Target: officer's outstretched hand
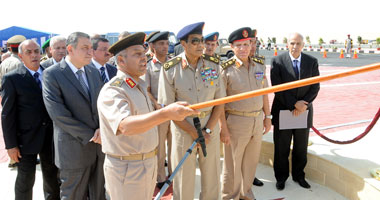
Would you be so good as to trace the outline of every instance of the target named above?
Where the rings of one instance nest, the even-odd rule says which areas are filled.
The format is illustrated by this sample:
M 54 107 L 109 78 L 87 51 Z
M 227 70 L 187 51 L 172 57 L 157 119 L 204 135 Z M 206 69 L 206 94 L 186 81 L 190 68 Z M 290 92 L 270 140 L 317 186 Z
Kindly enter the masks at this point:
M 179 121 L 181 121 L 185 119 L 185 117 L 192 115 L 199 114 L 199 112 L 195 110 L 188 108 L 187 106 L 191 105 L 190 104 L 186 102 L 175 102 L 163 108 L 162 108 L 165 113 L 170 120 Z

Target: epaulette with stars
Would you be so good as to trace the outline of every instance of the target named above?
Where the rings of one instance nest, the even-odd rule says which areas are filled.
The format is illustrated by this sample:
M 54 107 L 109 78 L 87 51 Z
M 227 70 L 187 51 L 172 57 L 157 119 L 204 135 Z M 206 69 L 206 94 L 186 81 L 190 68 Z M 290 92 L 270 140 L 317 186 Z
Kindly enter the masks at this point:
M 253 63 L 254 62 L 264 65 L 264 60 L 260 58 L 254 57 L 252 59 Z
M 165 71 L 169 70 L 169 69 L 180 62 L 181 62 L 182 58 L 180 57 L 174 57 L 174 58 L 164 63 L 163 67 Z
M 220 60 L 217 58 L 213 56 L 209 56 L 209 55 L 204 54 L 202 55 L 203 59 L 213 62 L 217 64 L 219 64 Z
M 258 56 L 254 56 L 261 59 L 265 61 L 265 56 L 261 55 L 256 55 Z
M 147 56 L 147 63 L 149 63 L 152 59 L 153 61 L 153 57 L 148 58 Z
M 123 82 L 123 80 L 118 78 L 116 78 L 110 85 L 112 86 L 121 87 L 121 86 Z
M 235 64 L 236 60 L 235 58 L 232 58 L 222 63 L 221 66 L 223 69 L 226 69 L 231 66 Z

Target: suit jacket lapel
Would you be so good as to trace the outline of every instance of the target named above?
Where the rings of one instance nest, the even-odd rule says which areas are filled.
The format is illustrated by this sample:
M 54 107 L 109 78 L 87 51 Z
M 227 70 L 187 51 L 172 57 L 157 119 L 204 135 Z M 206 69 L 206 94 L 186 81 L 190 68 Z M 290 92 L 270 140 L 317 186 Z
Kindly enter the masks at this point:
M 295 74 L 293 67 L 293 64 L 289 55 L 288 53 L 285 57 L 285 64 L 286 68 L 292 75 L 295 80 L 299 80 L 298 79 Z
M 40 92 L 42 92 L 41 88 L 39 86 L 34 78 L 31 74 L 25 67 L 26 66 L 23 66 L 19 68 L 20 72 L 20 74 L 22 74 L 24 79 L 26 80 L 24 81 L 34 82 L 30 84 L 33 86 L 32 87 L 36 90 Z
M 95 93 L 96 93 L 95 91 L 96 85 L 93 78 L 92 77 L 92 73 L 98 73 L 98 71 L 93 72 L 91 68 L 86 66 L 85 67 L 85 72 L 87 79 L 87 80 L 89 86 L 89 90 L 90 94 L 91 102 L 96 102 Z
M 305 58 L 304 54 L 302 52 L 301 54 L 301 58 L 300 73 L 300 79 L 305 78 L 306 78 L 307 70 L 308 70 L 307 61 Z
M 107 70 L 109 77 L 109 79 L 111 79 L 116 75 L 117 69 L 114 67 L 108 64 L 106 64 Z
M 90 100 L 89 98 L 80 84 L 79 81 L 76 76 L 65 61 L 63 59 L 60 63 L 60 67 L 61 67 L 65 76 L 77 89 L 89 102 Z

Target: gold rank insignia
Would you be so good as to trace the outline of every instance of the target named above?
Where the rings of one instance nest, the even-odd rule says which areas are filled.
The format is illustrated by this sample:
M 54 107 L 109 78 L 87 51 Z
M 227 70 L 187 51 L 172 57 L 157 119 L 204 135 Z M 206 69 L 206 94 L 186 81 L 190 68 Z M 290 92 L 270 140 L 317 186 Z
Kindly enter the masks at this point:
M 254 62 L 264 65 L 264 60 L 261 59 L 256 57 L 253 57 L 252 60 Z
M 204 54 L 201 56 L 206 60 L 213 62 L 216 64 L 219 64 L 220 61 L 217 57 L 211 56 Z
M 136 83 L 130 78 L 128 78 L 127 77 L 126 82 L 129 86 L 130 88 L 134 88 L 136 85 Z
M 182 59 L 181 57 L 174 57 L 174 58 L 164 63 L 163 67 L 165 71 L 169 70 L 170 68 L 179 63 Z
M 117 78 L 117 79 L 113 81 L 110 85 L 113 86 L 121 87 L 122 83 L 122 79 Z
M 226 69 L 234 64 L 235 64 L 236 60 L 235 58 L 232 58 L 222 63 L 221 66 L 223 69 Z

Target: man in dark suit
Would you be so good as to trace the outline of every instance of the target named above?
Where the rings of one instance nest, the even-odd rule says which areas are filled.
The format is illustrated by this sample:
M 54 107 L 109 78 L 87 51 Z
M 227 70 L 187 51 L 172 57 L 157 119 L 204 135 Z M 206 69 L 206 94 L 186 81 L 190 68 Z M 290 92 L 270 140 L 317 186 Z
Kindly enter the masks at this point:
M 68 56 L 59 63 L 52 66 L 44 71 L 43 92 L 44 101 L 48 112 L 54 123 L 54 144 L 56 156 L 54 161 L 60 170 L 61 188 L 61 198 L 70 200 L 85 199 L 88 195 L 90 200 L 101 200 L 105 199 L 104 178 L 103 172 L 104 154 L 99 154 L 96 150 L 100 148 L 99 118 L 96 104 L 98 95 L 103 84 L 98 70 L 88 65 L 91 61 L 92 55 L 92 46 L 90 40 L 89 35 L 81 32 L 74 32 L 68 36 L 67 43 L 67 48 Z
M 312 85 L 275 93 L 274 99 L 271 112 L 273 116 L 272 122 L 274 126 L 274 144 L 275 148 L 274 159 L 274 170 L 277 182 L 275 187 L 279 190 L 284 190 L 286 180 L 289 176 L 289 164 L 288 160 L 290 149 L 290 144 L 293 136 L 292 165 L 292 177 L 294 181 L 298 182 L 301 187 L 310 188 L 310 185 L 306 182 L 304 170 L 307 162 L 307 150 L 309 130 L 312 125 L 313 109 L 312 102 L 316 97 L 320 88 L 319 84 Z M 318 63 L 317 59 L 307 54 L 301 53 L 304 45 L 303 36 L 298 33 L 290 34 L 288 43 L 289 51 L 273 58 L 271 65 L 271 81 L 272 85 L 276 85 L 319 75 Z M 279 130 L 279 116 L 280 110 L 290 110 L 294 116 L 298 116 L 308 109 L 307 124 L 307 128 L 299 129 L 293 129 Z
M 90 64 L 91 66 L 96 68 L 99 72 L 104 83 L 106 83 L 115 76 L 117 72 L 117 68 L 107 63 L 111 57 L 111 55 L 108 51 L 108 50 L 110 46 L 109 41 L 105 38 L 98 37 L 96 38 L 92 38 L 91 40 L 93 51 L 93 55 L 92 60 Z
M 50 39 L 50 46 L 46 48 L 47 50 L 48 48 L 52 55 L 52 56 L 53 57 L 49 58 L 41 63 L 41 66 L 45 68 L 45 69 L 55 64 L 60 62 L 66 55 L 66 38 L 61 36 L 55 36 Z
M 2 81 L 2 104 L 3 108 L 1 114 L 3 131 L 6 148 L 11 159 L 18 162 L 17 176 L 15 184 L 15 200 L 25 200 L 32 199 L 33 189 L 35 178 L 37 155 L 40 156 L 42 175 L 43 173 L 43 186 L 45 199 L 59 199 L 59 188 L 57 176 L 58 170 L 53 161 L 53 124 L 46 110 L 42 96 L 41 84 L 42 78 L 41 74 L 44 69 L 40 65 L 40 48 L 38 44 L 32 40 L 26 40 L 19 45 L 19 56 L 23 63 L 23 66 L 19 67 L 5 75 Z

